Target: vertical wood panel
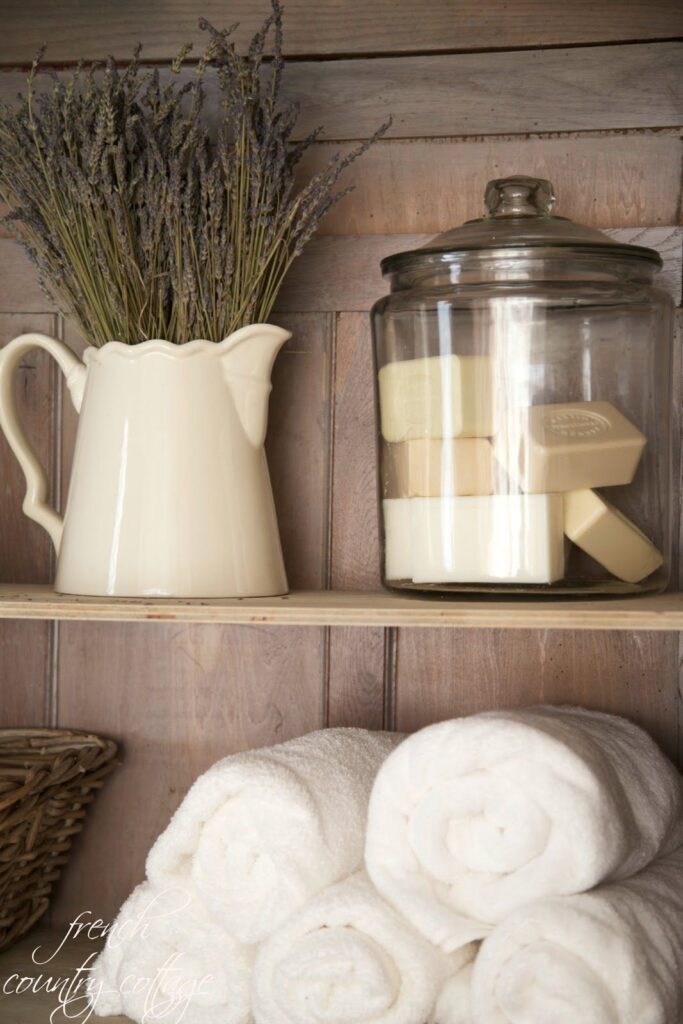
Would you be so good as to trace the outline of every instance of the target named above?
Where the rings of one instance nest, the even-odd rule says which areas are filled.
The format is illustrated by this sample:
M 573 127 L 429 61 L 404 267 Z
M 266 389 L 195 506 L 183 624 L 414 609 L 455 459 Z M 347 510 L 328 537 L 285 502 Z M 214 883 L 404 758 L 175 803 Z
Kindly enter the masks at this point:
M 99 625 L 85 623 L 62 626 L 59 656 L 59 724 L 99 731 L 121 741 L 123 765 L 109 780 L 74 851 L 73 860 L 61 886 L 52 917 L 58 923 L 67 922 L 73 914 L 88 908 L 108 921 L 135 883 L 142 879 L 146 852 L 198 774 L 219 758 L 239 750 L 274 743 L 320 727 L 322 720 L 322 639 L 321 630 L 257 627 L 180 626 L 167 624 Z
M 330 375 L 329 370 L 332 347 L 333 319 L 332 314 L 280 314 L 275 321 L 292 332 L 293 336 L 278 356 L 273 373 L 273 389 L 270 406 L 267 451 L 289 584 L 291 589 L 319 589 L 325 586 L 328 518 L 328 474 Z
M 337 328 L 334 379 L 334 435 L 331 566 L 333 589 L 380 590 L 377 496 L 377 444 L 375 418 L 374 376 L 371 333 L 368 313 L 342 313 L 337 319 Z
M 50 582 L 52 567 L 52 544 L 46 531 L 24 515 L 22 508 L 26 487 L 24 476 L 1 431 L 0 433 L 0 470 L 2 481 L 0 492 L 0 518 L 3 527 L 0 533 L 0 577 L 3 582 Z M 54 486 L 55 414 L 57 366 L 46 352 L 35 348 L 24 358 L 16 375 L 15 394 L 18 414 L 27 436 L 50 481 Z M 18 335 L 34 330 L 46 334 L 55 334 L 56 317 L 49 314 L 0 314 L 0 344 L 4 345 Z
M 45 622 L 34 623 L 5 621 L 0 626 L 0 727 L 34 726 L 48 723 L 51 686 L 51 641 L 56 626 Z M 23 474 L 4 437 L 0 431 L 0 523 L 0 579 L 4 582 L 48 582 L 52 573 L 52 545 L 47 533 L 23 514 L 22 505 L 26 488 Z M 18 413 L 27 435 L 48 475 L 48 480 L 54 481 L 56 435 L 54 414 L 56 366 L 46 353 L 36 350 L 26 355 L 16 376 L 15 393 Z M 0 344 L 5 344 L 17 335 L 32 330 L 54 334 L 56 319 L 52 314 L 0 314 Z
M 647 729 L 674 759 L 677 753 L 677 685 L 678 639 L 675 634 L 493 630 L 400 630 L 397 664 L 396 727 L 401 731 L 412 731 L 432 722 L 495 708 L 519 707 L 537 703 L 574 704 L 624 715 Z
M 377 515 L 376 438 L 374 411 L 373 370 L 369 319 L 366 313 L 348 313 L 338 315 L 334 373 L 334 430 L 332 499 L 331 588 L 343 590 L 375 590 L 380 588 Z M 385 630 L 379 629 L 355 629 L 335 628 L 329 634 L 329 669 L 328 720 L 330 725 L 357 725 L 380 729 L 384 721 Z
M 49 710 L 51 667 L 51 646 L 52 624 L 40 621 L 33 622 L 4 620 L 0 625 L 0 728 L 43 726 L 49 724 Z

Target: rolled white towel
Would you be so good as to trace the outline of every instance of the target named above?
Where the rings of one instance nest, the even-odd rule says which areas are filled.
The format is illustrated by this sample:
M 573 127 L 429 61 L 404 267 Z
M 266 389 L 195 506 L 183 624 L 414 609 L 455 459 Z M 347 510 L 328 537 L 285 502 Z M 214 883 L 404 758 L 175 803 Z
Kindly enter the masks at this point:
M 683 842 L 683 783 L 677 771 L 642 730 L 625 720 L 599 713 L 565 708 L 536 708 L 523 711 L 494 712 L 433 725 L 406 739 L 380 769 L 370 802 L 365 863 L 375 885 L 425 936 L 448 951 L 483 936 L 516 908 L 541 897 L 582 892 L 604 881 L 628 877 Z
M 286 923 L 261 946 L 256 959 L 252 985 L 252 1005 L 256 1024 L 423 1024 L 431 1019 L 436 1000 L 444 982 L 470 956 L 448 957 L 427 942 L 380 897 L 362 872 L 320 893 L 288 919 Z
M 472 984 L 474 1024 L 681 1024 L 683 1014 L 683 849 L 650 865 L 632 879 L 599 888 L 590 893 L 542 900 L 517 911 L 486 938 L 474 968 Z
M 168 1024 L 246 1024 L 250 1021 L 250 983 L 254 951 L 244 947 L 211 920 L 189 891 L 180 887 L 159 892 L 147 882 L 137 887 L 121 909 L 103 951 L 93 966 L 88 985 L 89 998 L 97 1016 L 125 1014 L 136 1022 L 158 1021 Z
M 310 896 L 361 868 L 369 793 L 379 767 L 401 738 L 394 734 L 357 729 L 322 730 L 270 748 L 236 754 L 217 763 L 194 783 L 168 826 L 149 853 L 146 873 L 158 887 L 192 884 L 215 919 L 242 942 L 252 944 L 263 940 Z

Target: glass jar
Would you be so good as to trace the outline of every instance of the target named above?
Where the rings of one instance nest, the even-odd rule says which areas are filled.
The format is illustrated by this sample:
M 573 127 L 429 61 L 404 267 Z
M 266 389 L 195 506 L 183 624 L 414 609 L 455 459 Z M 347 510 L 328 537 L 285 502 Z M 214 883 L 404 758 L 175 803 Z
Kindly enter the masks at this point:
M 670 422 L 673 303 L 652 281 L 662 259 L 654 250 L 615 242 L 602 233 L 550 214 L 555 199 L 550 182 L 520 176 L 489 182 L 485 197 L 488 215 L 435 238 L 425 248 L 388 257 L 381 264 L 392 291 L 372 308 L 376 369 L 384 584 L 392 589 L 442 593 L 469 592 L 580 595 L 642 593 L 667 587 L 670 555 Z

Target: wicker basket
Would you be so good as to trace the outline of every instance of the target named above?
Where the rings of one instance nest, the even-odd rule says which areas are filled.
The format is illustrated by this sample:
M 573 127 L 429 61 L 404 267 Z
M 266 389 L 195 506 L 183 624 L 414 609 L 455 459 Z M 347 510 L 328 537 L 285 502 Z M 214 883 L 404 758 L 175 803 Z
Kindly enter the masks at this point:
M 116 746 L 112 741 L 85 733 L 56 729 L 0 729 L 0 950 L 9 947 L 30 929 L 48 908 L 52 888 L 67 860 L 73 838 L 82 828 L 87 808 L 115 764 Z

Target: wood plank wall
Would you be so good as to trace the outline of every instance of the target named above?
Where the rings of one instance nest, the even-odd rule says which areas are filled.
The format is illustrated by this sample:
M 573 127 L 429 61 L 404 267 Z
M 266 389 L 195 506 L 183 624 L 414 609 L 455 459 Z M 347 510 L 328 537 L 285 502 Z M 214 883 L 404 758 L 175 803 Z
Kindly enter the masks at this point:
M 675 0 L 473 2 L 469 0 L 318 0 L 313 18 L 307 0 L 288 0 L 287 9 L 288 92 L 302 103 L 301 132 L 325 122 L 329 132 L 307 159 L 308 172 L 349 140 L 364 138 L 391 112 L 391 132 L 349 175 L 356 189 L 329 218 L 322 234 L 292 273 L 276 318 L 295 333 L 276 365 L 268 446 L 291 586 L 373 590 L 379 587 L 370 342 L 367 309 L 381 290 L 378 258 L 478 214 L 486 180 L 510 172 L 548 175 L 556 182 L 560 212 L 667 251 L 668 287 L 680 294 L 680 210 L 682 112 L 680 73 L 683 10 Z M 328 724 L 411 730 L 434 720 L 491 707 L 569 701 L 628 714 L 646 725 L 674 757 L 679 745 L 679 638 L 674 634 L 338 629 L 4 622 L 0 624 L 1 725 L 58 724 L 103 731 L 122 741 L 124 765 L 106 788 L 82 837 L 52 913 L 58 922 L 85 908 L 110 916 L 142 873 L 145 851 L 198 772 L 227 752 L 273 742 Z M 148 59 L 165 64 L 186 38 L 197 38 L 195 5 L 186 0 L 105 2 L 28 0 L 5 6 L 0 44 L 0 95 L 11 96 L 20 86 L 22 69 L 45 38 L 50 60 L 60 67 L 110 51 L 123 59 L 142 38 Z M 50 361 L 35 353 L 22 365 L 18 393 L 26 428 L 50 471 L 55 504 L 63 505 L 75 424 Z M 4 440 L 0 440 L 0 579 L 10 582 L 50 580 L 54 567 L 47 535 L 21 516 L 22 481 Z M 29 328 L 55 333 L 80 349 L 82 342 L 42 296 L 29 266 L 11 239 L 0 241 L 0 343 Z M 208 0 L 201 8 L 216 24 L 241 19 L 240 41 L 258 24 L 267 0 Z

